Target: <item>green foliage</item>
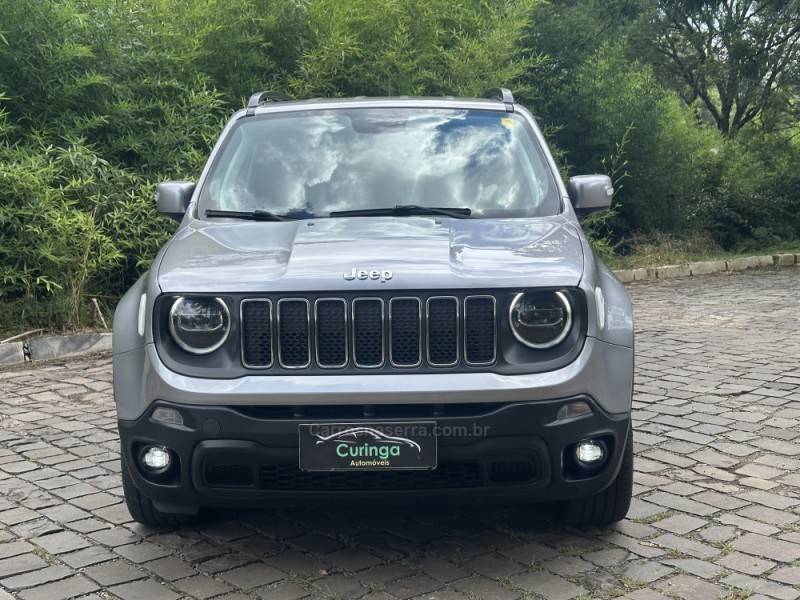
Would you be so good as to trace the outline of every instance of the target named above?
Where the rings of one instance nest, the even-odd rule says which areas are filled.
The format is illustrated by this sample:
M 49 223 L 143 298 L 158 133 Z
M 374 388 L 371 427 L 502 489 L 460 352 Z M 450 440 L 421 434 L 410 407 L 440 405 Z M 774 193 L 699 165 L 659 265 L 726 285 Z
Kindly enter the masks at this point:
M 182 29 L 190 19 L 177 22 L 175 30 L 164 26 L 178 2 L 160 2 L 79 0 L 26 3 L 0 0 L 4 43 L 0 45 L 0 86 L 4 118 L 0 129 L 0 302 L 17 301 L 28 307 L 25 319 L 37 325 L 79 327 L 87 322 L 89 297 L 105 299 L 108 306 L 138 277 L 174 228 L 151 209 L 154 182 L 163 178 L 196 177 L 228 111 L 222 97 L 209 78 L 191 67 L 204 56 Z
M 642 52 L 642 33 L 652 20 L 657 0 L 556 0 L 534 9 L 527 41 L 533 51 L 550 57 L 544 67 L 529 73 L 529 87 L 536 89 L 532 103 L 558 149 L 556 153 L 565 173 L 611 172 L 612 157 L 624 154 L 626 179 L 615 197 L 615 208 L 611 214 L 594 216 L 583 224 L 601 253 L 624 253 L 638 247 L 642 235 L 653 237 L 660 233 L 706 237 L 728 249 L 751 247 L 800 237 L 797 216 L 800 212 L 797 145 L 790 142 L 798 127 L 791 110 L 751 121 L 735 138 L 725 135 L 711 119 L 686 102 L 684 89 L 658 77 L 665 68 L 653 55 Z M 773 91 L 798 103 L 790 85 Z M 713 2 L 695 3 L 698 11 L 708 11 Z M 789 71 L 800 73 L 796 60 Z M 780 128 L 788 120 L 793 126 Z M 772 101 L 770 111 L 778 110 Z
M 753 0 L 732 2 L 727 0 L 653 0 L 642 3 L 645 10 L 634 37 L 639 52 L 647 56 L 657 67 L 663 81 L 678 91 L 686 102 L 697 107 L 699 113 L 713 122 L 724 135 L 734 137 L 748 124 L 765 112 L 771 113 L 770 118 L 782 114 L 791 114 L 791 102 L 800 89 L 800 74 L 797 67 L 800 56 L 800 2 L 796 0 Z
M 732 136 L 723 136 L 714 123 L 688 103 L 683 86 L 664 79 L 664 66 L 641 50 L 643 26 L 651 24 L 658 0 L 223 0 L 0 0 L 0 308 L 15 321 L 50 327 L 82 327 L 95 320 L 94 298 L 106 312 L 148 266 L 175 226 L 154 212 L 151 199 L 156 182 L 166 179 L 196 179 L 226 118 L 255 90 L 278 89 L 296 97 L 371 95 L 478 95 L 487 88 L 504 84 L 533 109 L 551 142 L 563 174 L 601 172 L 611 174 L 617 191 L 611 211 L 585 219 L 584 225 L 601 257 L 610 258 L 640 243 L 642 236 L 686 234 L 733 249 L 797 238 L 800 231 L 800 182 L 796 87 L 775 85 L 761 112 Z M 783 72 L 800 73 L 796 60 Z
M 34 321 L 76 327 L 84 321 L 87 295 L 102 297 L 120 292 L 135 279 L 146 257 L 151 257 L 168 236 L 169 226 L 154 218 L 151 209 L 152 188 L 138 177 L 103 160 L 79 139 L 61 147 L 41 146 L 34 148 L 0 146 L 0 301 L 22 300 L 30 304 L 52 302 L 56 314 L 41 313 Z
M 21 306 L 15 317 L 36 325 L 79 327 L 95 316 L 88 299 L 98 297 L 107 308 L 146 269 L 175 226 L 154 212 L 151 199 L 156 181 L 197 177 L 224 120 L 254 90 L 276 88 L 299 97 L 374 94 L 479 95 L 486 87 L 501 84 L 522 89 L 521 76 L 542 61 L 517 44 L 536 0 L 488 2 L 481 0 L 348 0 L 41 0 L 36 2 L 0 1 L 0 304 Z
M 518 47 L 519 35 L 526 25 L 530 9 L 535 4 L 532 0 L 498 2 L 437 0 L 347 0 L 315 0 L 306 5 L 303 20 L 307 25 L 304 48 L 289 79 L 289 89 L 296 97 L 370 95 L 479 95 L 495 82 L 513 83 L 538 61 Z
M 571 100 L 568 110 L 558 115 L 562 127 L 555 137 L 559 146 L 571 149 L 568 158 L 576 172 L 608 172 L 608 160 L 620 151 L 619 144 L 624 139 L 624 157 L 626 161 L 626 181 L 619 195 L 620 209 L 612 224 L 616 237 L 628 235 L 637 230 L 674 230 L 682 227 L 686 207 L 693 203 L 702 187 L 708 157 L 712 155 L 714 145 L 722 142 L 714 130 L 695 123 L 691 112 L 681 105 L 677 97 L 659 85 L 649 66 L 627 60 L 624 47 L 618 44 L 601 46 L 576 70 L 569 86 Z
M 725 144 L 718 159 L 713 182 L 707 194 L 700 198 L 690 215 L 690 219 L 704 224 L 706 229 L 723 248 L 732 249 L 737 247 L 756 248 L 773 245 L 783 240 L 797 239 L 800 233 L 800 171 L 797 167 L 800 162 L 800 148 L 780 136 L 772 134 L 759 134 Z

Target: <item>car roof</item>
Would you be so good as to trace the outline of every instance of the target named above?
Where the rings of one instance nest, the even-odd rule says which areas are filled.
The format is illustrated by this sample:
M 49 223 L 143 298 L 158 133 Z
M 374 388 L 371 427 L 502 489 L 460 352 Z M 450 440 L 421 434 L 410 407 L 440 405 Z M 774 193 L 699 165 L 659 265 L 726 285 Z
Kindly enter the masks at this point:
M 445 96 L 441 97 L 420 97 L 410 96 L 376 97 L 359 96 L 348 98 L 315 98 L 304 100 L 284 100 L 263 102 L 253 109 L 250 114 L 260 114 L 306 110 L 317 110 L 349 108 L 393 108 L 397 107 L 414 108 L 476 109 L 509 112 L 509 106 L 503 102 L 495 99 Z

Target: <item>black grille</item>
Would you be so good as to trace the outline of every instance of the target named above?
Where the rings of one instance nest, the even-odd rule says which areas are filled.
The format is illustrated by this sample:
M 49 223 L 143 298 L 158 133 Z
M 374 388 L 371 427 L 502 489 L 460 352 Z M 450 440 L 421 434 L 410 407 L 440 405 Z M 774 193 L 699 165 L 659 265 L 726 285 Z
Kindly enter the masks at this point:
M 461 417 L 486 415 L 508 406 L 508 403 L 449 403 L 445 404 L 381 404 L 367 405 L 363 404 L 341 405 L 274 405 L 230 406 L 231 409 L 243 415 L 253 418 L 269 420 L 280 420 L 304 418 L 323 419 L 367 419 L 398 418 L 413 419 L 443 417 Z
M 345 301 L 341 299 L 321 299 L 316 301 L 316 325 L 317 359 L 319 366 L 329 368 L 344 367 L 347 362 L 347 338 L 346 305 Z
M 383 302 L 379 299 L 358 299 L 353 302 L 353 331 L 354 361 L 356 366 L 367 367 L 380 367 L 383 363 Z
M 479 462 L 444 462 L 435 469 L 430 471 L 409 470 L 403 471 L 351 471 L 329 472 L 307 472 L 299 470 L 297 463 L 284 463 L 273 465 L 262 465 L 260 472 L 260 488 L 267 490 L 349 490 L 368 491 L 417 490 L 478 487 L 483 485 Z
M 489 478 L 496 483 L 523 483 L 533 480 L 537 474 L 537 470 L 535 464 L 529 461 L 506 461 L 502 462 L 495 462 L 490 465 Z
M 289 368 L 301 368 L 310 365 L 309 330 L 309 311 L 308 302 L 303 299 L 283 299 L 278 304 L 278 324 L 279 358 L 282 365 Z
M 339 297 L 282 298 L 278 296 L 267 298 L 246 298 L 241 301 L 241 358 L 244 366 L 256 369 L 292 369 L 305 368 L 330 369 L 378 369 L 382 371 L 414 368 L 483 367 L 493 365 L 496 359 L 497 333 L 495 297 L 488 295 L 462 295 L 457 293 L 451 296 Z
M 252 300 L 243 302 L 241 306 L 242 326 L 244 334 L 242 340 L 242 356 L 244 364 L 251 367 L 270 367 L 273 361 L 272 354 L 272 327 L 271 304 L 268 300 Z
M 458 300 L 454 298 L 441 297 L 428 299 L 428 344 L 429 362 L 436 366 L 451 366 L 456 364 L 458 360 Z
M 465 299 L 465 358 L 468 364 L 480 365 L 491 364 L 495 359 L 495 301 L 493 297 L 487 296 L 477 296 Z
M 254 475 L 254 470 L 245 464 L 235 464 L 226 463 L 222 464 L 206 464 L 204 470 L 204 475 L 206 484 L 213 487 L 244 487 L 253 485 Z
M 420 301 L 416 298 L 393 298 L 390 303 L 390 311 L 391 361 L 394 366 L 411 367 L 419 365 L 421 361 L 420 351 L 421 319 Z

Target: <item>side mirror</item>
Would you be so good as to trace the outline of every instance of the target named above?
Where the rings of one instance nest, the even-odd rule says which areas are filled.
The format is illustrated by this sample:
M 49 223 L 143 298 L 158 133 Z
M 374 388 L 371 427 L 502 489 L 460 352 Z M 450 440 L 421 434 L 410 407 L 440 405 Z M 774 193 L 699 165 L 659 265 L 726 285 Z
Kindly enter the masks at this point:
M 569 178 L 567 189 L 575 211 L 586 213 L 608 209 L 611 204 L 614 192 L 613 185 L 610 177 L 603 175 L 583 175 Z
M 168 181 L 158 184 L 155 195 L 156 207 L 157 211 L 162 214 L 170 217 L 179 221 L 183 218 L 195 188 L 195 183 L 186 181 Z

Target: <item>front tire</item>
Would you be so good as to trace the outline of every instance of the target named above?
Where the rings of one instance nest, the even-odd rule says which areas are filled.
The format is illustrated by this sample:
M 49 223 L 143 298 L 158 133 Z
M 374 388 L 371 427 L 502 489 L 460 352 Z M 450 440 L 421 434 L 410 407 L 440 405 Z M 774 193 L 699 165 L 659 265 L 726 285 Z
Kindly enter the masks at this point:
M 633 465 L 634 461 L 632 428 L 629 428 L 619 472 L 614 480 L 607 488 L 591 497 L 569 500 L 559 503 L 557 510 L 562 521 L 568 524 L 576 526 L 605 526 L 623 519 L 629 510 L 632 496 L 633 480 Z
M 197 518 L 193 515 L 162 512 L 156 508 L 152 500 L 141 493 L 135 485 L 131 476 L 124 452 L 121 452 L 121 474 L 124 497 L 129 513 L 135 521 L 142 524 L 157 527 L 176 527 L 192 523 Z

